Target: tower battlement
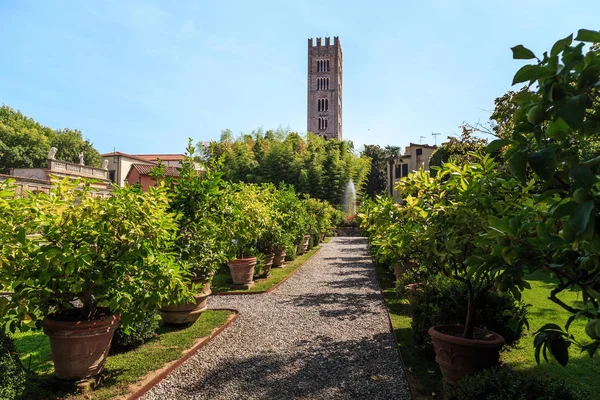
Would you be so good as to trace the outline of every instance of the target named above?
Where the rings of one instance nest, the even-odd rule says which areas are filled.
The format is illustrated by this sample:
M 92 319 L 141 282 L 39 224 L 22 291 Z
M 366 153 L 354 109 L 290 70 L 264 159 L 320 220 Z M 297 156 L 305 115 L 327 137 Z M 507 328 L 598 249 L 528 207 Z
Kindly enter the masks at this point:
M 339 46 L 339 37 L 334 35 L 333 42 L 332 44 L 331 39 L 330 37 L 325 37 L 324 40 L 324 46 Z M 308 41 L 308 46 L 309 48 L 316 47 L 322 47 L 322 38 L 318 37 L 317 36 L 316 41 L 313 41 L 313 38 L 309 38 Z

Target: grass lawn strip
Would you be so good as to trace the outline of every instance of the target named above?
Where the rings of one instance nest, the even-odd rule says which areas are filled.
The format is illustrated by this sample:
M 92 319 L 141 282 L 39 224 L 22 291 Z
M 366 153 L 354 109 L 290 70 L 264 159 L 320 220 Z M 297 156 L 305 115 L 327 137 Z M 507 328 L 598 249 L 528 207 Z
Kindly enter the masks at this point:
M 544 359 L 538 367 L 534 358 L 533 333 L 546 323 L 552 322 L 563 326 L 571 314 L 548 299 L 549 292 L 555 285 L 553 278 L 544 272 L 540 271 L 528 276 L 532 289 L 523 291 L 523 302 L 531 305 L 528 316 L 530 329 L 520 340 L 515 348 L 504 351 L 501 355 L 502 363 L 518 371 L 538 377 L 559 379 L 572 386 L 586 389 L 590 393 L 600 393 L 600 382 L 597 378 L 597 373 L 600 369 L 600 357 L 590 358 L 587 353 L 581 353 L 575 348 L 571 348 L 569 364 L 565 368 L 550 357 L 547 363 Z M 402 354 L 409 378 L 418 399 L 441 398 L 441 376 L 438 365 L 415 346 L 412 339 L 410 307 L 406 299 L 399 298 L 394 289 L 394 276 L 382 267 L 377 267 L 378 276 L 389 312 L 397 342 Z M 571 324 L 570 331 L 578 341 L 585 343 L 590 341 L 584 331 L 587 320 L 581 319 Z M 581 307 L 580 295 L 577 291 L 561 293 L 561 299 L 567 303 Z
M 403 359 L 406 369 L 406 373 L 416 399 L 431 399 L 442 398 L 441 375 L 438 365 L 435 361 L 428 358 L 419 347 L 417 347 L 413 341 L 411 323 L 412 319 L 410 311 L 410 306 L 407 300 L 399 297 L 395 289 L 395 284 L 394 275 L 389 271 L 380 266 L 376 267 L 378 278 L 389 313 L 397 343 Z
M 71 386 L 57 385 L 57 381 L 52 374 L 52 368 L 48 368 L 47 363 L 52 361 L 40 359 L 34 363 L 35 356 L 32 360 L 32 370 L 37 373 L 37 377 L 33 379 L 24 398 L 71 399 L 75 400 L 92 399 L 110 399 L 126 395 L 132 391 L 140 388 L 143 384 L 151 379 L 170 363 L 180 359 L 191 348 L 210 335 L 215 330 L 227 323 L 236 314 L 226 310 L 206 310 L 193 325 L 185 328 L 161 326 L 158 337 L 130 351 L 111 355 L 107 359 L 104 369 L 99 378 L 102 384 L 98 389 L 90 393 L 77 395 Z M 32 334 L 15 335 L 15 344 L 21 352 L 23 360 L 28 360 L 33 355 L 24 351 L 30 345 L 31 339 L 23 340 Z M 34 351 L 39 355 L 49 353 L 49 344 L 47 340 Z
M 533 288 L 522 292 L 522 300 L 527 304 L 531 304 L 528 316 L 530 331 L 520 339 L 516 349 L 502 353 L 502 361 L 507 365 L 516 370 L 532 374 L 538 377 L 561 379 L 571 386 L 586 389 L 591 395 L 600 393 L 600 380 L 597 375 L 600 370 L 600 357 L 590 358 L 587 352 L 581 353 L 573 345 L 569 350 L 569 363 L 564 368 L 549 355 L 549 363 L 542 358 L 539 367 L 534 359 L 533 334 L 546 323 L 554 323 L 563 327 L 571 314 L 547 298 L 550 292 L 556 285 L 556 281 L 543 271 L 539 271 L 526 278 Z M 569 331 L 580 343 L 586 344 L 592 342 L 585 333 L 585 326 L 588 320 L 584 318 L 572 322 Z M 567 304 L 582 308 L 581 294 L 575 291 L 565 291 L 558 296 Z
M 283 268 L 272 268 L 268 278 L 255 280 L 255 285 L 247 290 L 235 290 L 231 289 L 232 282 L 230 273 L 228 267 L 224 267 L 218 270 L 213 279 L 211 287 L 213 294 L 226 293 L 262 293 L 276 286 L 286 279 L 314 255 L 322 246 L 317 246 L 300 256 L 294 260 L 286 263 Z

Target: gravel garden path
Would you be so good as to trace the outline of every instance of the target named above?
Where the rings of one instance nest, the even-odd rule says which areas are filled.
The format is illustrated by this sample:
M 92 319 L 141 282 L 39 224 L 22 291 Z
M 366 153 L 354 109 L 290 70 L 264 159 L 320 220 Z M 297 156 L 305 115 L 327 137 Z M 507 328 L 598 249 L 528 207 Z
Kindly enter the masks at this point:
M 241 313 L 237 320 L 142 398 L 146 400 L 191 399 L 410 399 L 410 394 L 397 352 L 395 340 L 390 330 L 387 313 L 364 238 L 338 237 L 323 246 L 299 271 L 276 290 L 270 293 L 256 295 L 210 296 L 209 308 L 234 308 Z

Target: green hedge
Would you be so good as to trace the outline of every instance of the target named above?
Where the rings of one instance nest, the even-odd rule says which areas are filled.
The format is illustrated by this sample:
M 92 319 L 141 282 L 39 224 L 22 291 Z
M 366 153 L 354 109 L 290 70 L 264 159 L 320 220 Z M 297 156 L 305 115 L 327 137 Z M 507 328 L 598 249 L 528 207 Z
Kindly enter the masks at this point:
M 0 399 L 5 400 L 10 400 L 18 398 L 23 393 L 26 382 L 26 374 L 20 361 L 18 354 L 12 341 L 1 329 L 0 331 Z
M 572 389 L 565 387 L 562 382 L 556 380 L 535 378 L 530 375 L 513 371 L 509 369 L 493 369 L 474 375 L 468 376 L 462 379 L 454 396 L 454 400 L 577 400 L 590 399 L 587 393 L 580 390 Z

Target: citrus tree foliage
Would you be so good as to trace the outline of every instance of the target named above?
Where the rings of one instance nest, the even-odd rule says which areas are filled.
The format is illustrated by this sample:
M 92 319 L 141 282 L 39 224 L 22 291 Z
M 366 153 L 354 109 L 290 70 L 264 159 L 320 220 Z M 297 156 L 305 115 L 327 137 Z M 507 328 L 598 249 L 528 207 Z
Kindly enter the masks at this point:
M 473 127 L 463 124 L 461 127 L 461 134 L 460 138 L 450 137 L 448 141 L 441 144 L 437 150 L 432 155 L 429 162 L 430 167 L 441 167 L 443 163 L 450 161 L 460 165 L 465 165 L 477 161 L 478 155 L 483 155 L 487 141 L 474 135 L 476 131 Z M 434 168 L 432 175 L 437 174 Z
M 293 185 L 297 192 L 307 194 L 312 197 L 326 200 L 333 204 L 339 204 L 350 178 L 354 181 L 356 189 L 360 192 L 366 181 L 370 163 L 368 157 L 360 157 L 355 154 L 351 142 L 330 140 L 309 133 L 305 140 L 300 134 L 277 131 L 268 131 L 264 133 L 259 130 L 249 134 L 242 135 L 234 140 L 230 131 L 223 131 L 221 139 L 210 143 L 202 148 L 204 158 L 210 167 L 217 168 L 222 172 L 225 179 L 235 182 L 286 184 Z
M 0 290 L 13 292 L 9 297 L 0 297 L 0 322 L 12 331 L 40 327 L 42 318 L 50 314 L 80 320 L 94 319 L 103 313 L 121 313 L 124 326 L 133 320 L 135 315 L 150 312 L 169 300 L 188 300 L 191 296 L 187 287 L 187 269 L 175 261 L 173 243 L 177 233 L 176 215 L 168 212 L 167 196 L 165 187 L 150 188 L 146 193 L 135 187 L 115 188 L 112 197 L 105 199 L 92 196 L 93 190 L 87 182 L 76 180 L 72 182 L 65 178 L 49 193 L 16 197 L 10 181 L 0 182 Z
M 212 274 L 228 259 L 227 252 L 230 242 L 228 226 L 226 215 L 230 207 L 228 200 L 228 185 L 222 178 L 220 172 L 209 169 L 202 168 L 196 160 L 195 149 L 190 138 L 185 156 L 178 169 L 179 177 L 165 176 L 165 168 L 161 163 L 153 172 L 153 178 L 158 181 L 164 179 L 169 201 L 169 211 L 177 215 L 178 236 L 175 242 L 178 259 L 191 264 L 192 272 L 198 278 L 202 278 L 206 281 L 210 281 Z
M 101 164 L 101 156 L 89 140 L 84 139 L 80 131 L 71 129 L 53 130 L 40 124 L 7 106 L 3 105 L 0 109 L 0 173 L 8 173 L 10 168 L 39 168 L 47 166 L 47 156 L 51 147 L 56 147 L 58 151 L 55 158 L 62 160 L 79 163 L 79 152 L 83 152 L 86 164 L 97 167 Z
M 416 273 L 423 272 L 427 275 L 443 275 L 454 279 L 465 285 L 467 298 L 463 299 L 467 309 L 463 337 L 473 338 L 475 312 L 482 306 L 481 302 L 487 292 L 507 281 L 519 289 L 514 292 L 519 297 L 521 289 L 529 286 L 524 279 L 524 271 L 517 266 L 485 263 L 493 246 L 487 238 L 482 237 L 488 225 L 488 219 L 503 215 L 507 210 L 504 204 L 498 201 L 515 191 L 516 180 L 505 179 L 497 173 L 497 163 L 489 156 L 477 156 L 477 162 L 462 165 L 452 162 L 444 163 L 435 176 L 422 169 L 399 180 L 397 188 L 403 199 L 403 205 L 393 204 L 390 199 L 380 198 L 375 202 L 369 203 L 365 214 L 361 215 L 362 227 L 367 231 L 379 261 L 390 265 L 399 264 Z
M 598 91 L 600 87 L 600 56 L 596 47 L 586 48 L 586 43 L 600 43 L 600 32 L 581 29 L 574 39 L 572 34 L 558 41 L 540 57 L 520 44 L 512 49 L 514 59 L 535 60 L 517 70 L 512 84 L 527 84 L 527 89 L 511 95 L 512 106 L 506 114 L 511 116 L 512 124 L 505 124 L 503 138 L 491 142 L 487 150 L 493 152 L 503 148 L 503 155 L 511 172 L 521 185 L 530 187 L 531 194 L 525 202 L 513 201 L 522 206 L 520 210 L 489 221 L 491 227 L 488 234 L 497 238 L 494 253 L 508 265 L 519 265 L 529 270 L 543 268 L 552 272 L 558 280 L 549 293 L 549 299 L 573 314 L 564 328 L 550 322 L 539 330 L 535 340 L 537 360 L 549 351 L 563 366 L 567 363 L 569 346 L 574 343 L 593 356 L 600 344 L 600 178 L 596 173 L 600 162 L 600 154 L 594 145 L 600 138 L 600 114 L 598 110 Z M 577 343 L 567 330 L 574 318 L 587 318 L 589 322 L 586 331 L 592 343 Z M 581 293 L 582 304 L 567 304 L 560 299 L 561 292 L 574 289 Z M 532 212 L 532 205 L 537 209 L 537 213 Z M 514 200 L 507 198 L 506 204 Z

